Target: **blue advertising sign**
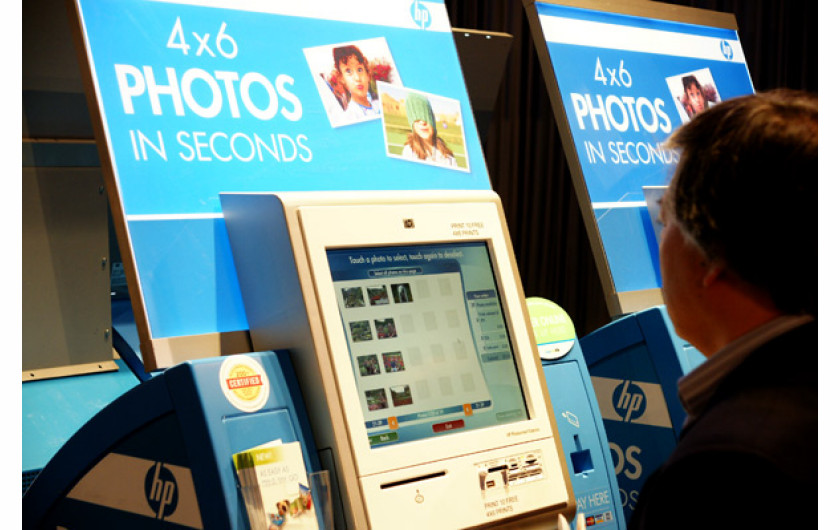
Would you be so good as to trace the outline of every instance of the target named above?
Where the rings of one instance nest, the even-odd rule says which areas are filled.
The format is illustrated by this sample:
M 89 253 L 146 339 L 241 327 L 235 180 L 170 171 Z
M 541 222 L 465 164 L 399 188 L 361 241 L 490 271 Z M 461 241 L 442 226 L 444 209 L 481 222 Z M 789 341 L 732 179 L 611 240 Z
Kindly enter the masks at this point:
M 532 23 L 534 33 L 544 37 L 548 61 L 546 76 L 555 80 L 573 146 L 565 146 L 572 169 L 583 182 L 575 182 L 584 189 L 605 255 L 595 257 L 606 262 L 610 280 L 616 293 L 648 290 L 662 287 L 658 266 L 658 245 L 643 189 L 666 185 L 679 159 L 679 153 L 662 145 L 673 131 L 701 111 L 727 98 L 754 92 L 736 29 L 664 19 L 666 5 L 647 4 L 652 16 L 639 16 L 560 5 L 560 1 L 536 1 Z
M 157 339 L 244 331 L 248 328 L 222 217 L 219 192 L 335 190 L 490 189 L 490 183 L 443 0 L 309 0 L 239 0 L 76 0 L 76 7 L 103 134 L 100 150 L 110 163 L 110 192 L 125 262 L 139 293 L 132 301 L 143 308 L 143 318 L 138 320 L 145 363 L 166 365 L 181 360 L 177 351 L 167 360 L 150 353 Z

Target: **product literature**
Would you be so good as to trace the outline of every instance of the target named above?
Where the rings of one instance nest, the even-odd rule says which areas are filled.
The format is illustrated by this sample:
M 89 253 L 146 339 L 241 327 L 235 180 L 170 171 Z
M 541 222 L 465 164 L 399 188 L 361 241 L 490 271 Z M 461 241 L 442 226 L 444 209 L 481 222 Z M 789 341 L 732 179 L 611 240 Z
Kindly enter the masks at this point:
M 277 530 L 318 529 L 317 517 L 313 509 L 312 498 L 308 482 L 308 478 L 299 442 L 283 443 L 280 439 L 234 454 L 233 459 L 252 530 Z

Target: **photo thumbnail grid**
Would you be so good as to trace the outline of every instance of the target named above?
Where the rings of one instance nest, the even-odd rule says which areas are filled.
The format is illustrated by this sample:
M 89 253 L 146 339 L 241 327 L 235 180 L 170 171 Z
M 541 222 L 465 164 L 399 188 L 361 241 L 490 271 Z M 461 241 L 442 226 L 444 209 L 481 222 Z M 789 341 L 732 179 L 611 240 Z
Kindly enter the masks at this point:
M 407 278 L 395 278 L 389 281 L 363 279 L 336 282 L 341 314 L 347 328 L 353 365 L 366 420 L 379 419 L 399 414 L 404 418 L 408 412 L 427 413 L 491 399 L 481 371 L 466 310 L 460 273 L 446 273 Z

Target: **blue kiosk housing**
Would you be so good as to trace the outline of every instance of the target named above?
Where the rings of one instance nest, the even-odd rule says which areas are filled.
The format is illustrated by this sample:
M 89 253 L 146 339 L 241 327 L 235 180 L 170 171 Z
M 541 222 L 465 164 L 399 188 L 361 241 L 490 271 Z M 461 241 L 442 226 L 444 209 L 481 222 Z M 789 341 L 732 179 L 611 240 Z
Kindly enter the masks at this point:
M 703 362 L 705 358 L 692 346 L 677 336 L 663 306 L 658 306 L 620 318 L 580 339 L 580 344 L 589 372 L 615 463 L 615 467 L 625 518 L 630 519 L 643 484 L 648 476 L 670 455 L 676 445 L 685 415 L 677 393 L 677 380 Z
M 225 396 L 220 373 L 225 358 L 213 358 L 182 363 L 166 370 L 128 391 L 96 415 L 70 438 L 35 479 L 23 497 L 23 528 L 89 528 L 94 520 L 99 528 L 197 528 L 248 529 L 248 519 L 238 486 L 232 457 L 234 453 L 271 441 L 300 442 L 307 472 L 320 469 L 296 378 L 284 351 L 254 353 L 243 355 L 261 365 L 265 374 L 265 402 L 259 410 L 245 413 Z
M 572 349 L 564 356 L 556 360 L 543 360 L 543 368 L 550 397 L 562 443 L 565 451 L 578 510 L 585 514 L 586 527 L 601 530 L 622 530 L 626 528 L 625 515 L 622 509 L 618 484 L 610 454 L 610 447 L 598 404 L 581 348 L 575 339 Z

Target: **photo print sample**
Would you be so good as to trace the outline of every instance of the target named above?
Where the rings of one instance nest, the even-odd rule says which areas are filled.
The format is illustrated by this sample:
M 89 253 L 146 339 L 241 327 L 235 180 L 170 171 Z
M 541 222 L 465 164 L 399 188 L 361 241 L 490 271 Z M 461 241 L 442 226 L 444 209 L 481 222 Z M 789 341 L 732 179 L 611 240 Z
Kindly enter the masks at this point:
M 426 93 L 393 84 L 378 82 L 382 111 L 386 153 L 389 157 L 461 171 L 469 172 L 469 162 L 463 125 L 463 117 L 460 102 L 456 99 Z
M 413 296 L 411 290 L 410 284 L 406 283 L 401 283 L 399 284 L 392 284 L 391 287 L 392 296 L 395 303 L 408 303 L 413 302 Z
M 381 97 L 378 93 L 377 81 L 381 81 L 398 85 L 402 83 L 387 42 L 384 37 L 329 44 L 304 49 L 303 52 L 332 128 L 378 119 L 381 117 Z
M 341 290 L 345 308 L 350 308 L 365 307 L 365 300 L 363 295 L 363 291 L 361 287 L 353 287 L 349 288 L 343 288 Z
M 349 323 L 351 337 L 353 342 L 360 342 L 369 341 L 373 339 L 370 322 L 366 320 L 362 321 L 357 321 Z
M 698 70 L 682 73 L 665 79 L 682 122 L 685 123 L 704 110 L 720 102 L 721 98 L 709 68 L 705 68 Z

